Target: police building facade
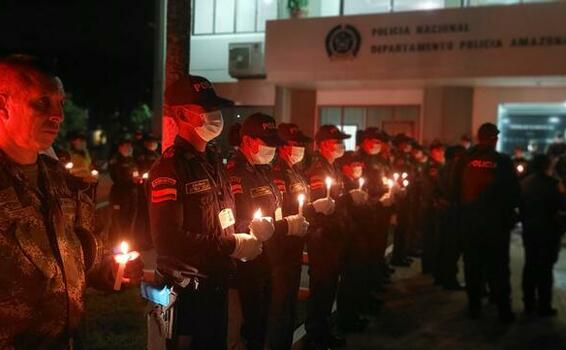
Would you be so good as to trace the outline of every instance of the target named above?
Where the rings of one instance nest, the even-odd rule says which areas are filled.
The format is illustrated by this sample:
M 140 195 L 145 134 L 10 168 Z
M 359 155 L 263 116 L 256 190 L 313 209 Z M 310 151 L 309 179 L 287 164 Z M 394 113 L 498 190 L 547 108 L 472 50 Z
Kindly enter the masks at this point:
M 336 124 L 351 134 L 360 128 L 376 126 L 393 133 L 404 132 L 426 143 L 435 138 L 454 143 L 463 134 L 469 134 L 485 121 L 498 123 L 502 132 L 501 147 L 505 150 L 534 141 L 543 147 L 558 131 L 563 132 L 566 127 L 566 1 L 488 0 L 307 0 L 299 11 L 289 11 L 287 1 L 265 0 L 193 0 L 190 71 L 213 81 L 219 94 L 234 100 L 238 106 L 225 112 L 227 124 L 236 122 L 253 111 L 272 113 L 277 120 L 295 123 L 310 134 L 321 124 Z

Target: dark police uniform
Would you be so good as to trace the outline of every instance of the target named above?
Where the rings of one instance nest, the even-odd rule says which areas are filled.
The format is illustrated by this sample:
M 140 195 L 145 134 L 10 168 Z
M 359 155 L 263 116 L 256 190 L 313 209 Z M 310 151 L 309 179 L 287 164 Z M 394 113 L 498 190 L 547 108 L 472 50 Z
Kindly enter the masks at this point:
M 149 209 L 148 204 L 147 183 L 142 186 L 138 186 L 138 198 L 135 222 L 134 223 L 133 233 L 137 244 L 142 250 L 148 249 L 152 246 L 151 239 L 149 219 Z M 143 146 L 136 156 L 136 162 L 140 176 L 149 172 L 154 163 L 156 162 L 159 157 L 159 153 L 155 151 L 150 150 Z
M 302 256 L 305 244 L 305 238 L 301 237 L 280 235 L 272 237 L 270 244 L 278 247 L 271 256 L 272 268 L 271 272 L 272 288 L 271 306 L 269 316 L 269 325 L 267 342 L 269 349 L 291 349 L 295 327 L 297 298 L 299 292 L 302 262 Z M 316 215 L 310 203 L 310 191 L 307 181 L 295 168 L 282 159 L 277 159 L 273 165 L 271 175 L 282 196 L 283 217 L 298 214 L 298 197 L 300 193 L 305 195 L 303 214 L 310 223 L 314 222 Z
M 492 297 L 498 306 L 502 319 L 511 318 L 510 297 L 511 290 L 510 281 L 509 258 L 510 230 L 514 226 L 516 217 L 514 210 L 519 204 L 519 185 L 511 159 L 507 156 L 496 152 L 493 146 L 482 144 L 478 144 L 466 152 L 459 160 L 455 173 L 455 192 L 458 196 L 458 202 L 460 213 L 460 226 L 463 239 L 466 283 L 470 309 L 472 316 L 476 316 L 480 309 L 484 277 L 487 277 Z
M 552 292 L 553 282 L 553 265 L 557 262 L 562 234 L 562 227 L 559 218 L 559 212 L 563 207 L 563 196 L 560 192 L 557 180 L 541 172 L 537 172 L 528 176 L 521 181 L 521 218 L 523 230 L 523 241 L 525 253 L 525 261 L 522 284 L 525 309 L 529 312 L 533 312 L 538 300 L 538 310 L 542 315 L 551 311 Z
M 395 210 L 397 217 L 397 225 L 395 226 L 394 241 L 392 257 L 392 265 L 405 266 L 410 265 L 410 261 L 407 257 L 408 251 L 408 243 L 410 238 L 410 231 L 413 226 L 411 220 L 416 219 L 411 216 L 411 209 L 414 193 L 409 188 L 404 196 L 396 198 Z M 415 178 L 414 165 L 410 153 L 400 151 L 395 154 L 392 166 L 394 172 L 400 175 L 404 172 L 408 174 L 409 181 Z M 401 176 L 398 185 L 401 185 Z
M 440 282 L 438 259 L 439 245 L 440 244 L 437 227 L 438 221 L 437 209 L 438 203 L 438 177 L 442 164 L 430 159 L 423 171 L 423 179 L 420 199 L 420 203 L 422 214 L 422 230 L 423 234 L 422 241 L 423 250 L 422 255 L 422 269 L 423 273 L 432 273 L 438 283 Z
M 269 216 L 274 219 L 275 227 L 275 232 L 272 238 L 264 243 L 264 252 L 253 261 L 245 262 L 239 261 L 236 282 L 239 293 L 243 317 L 243 327 L 242 334 L 246 341 L 246 349 L 263 349 L 268 325 L 271 291 L 271 267 L 281 253 L 280 241 L 287 235 L 287 222 L 283 220 L 281 192 L 271 178 L 269 165 L 251 165 L 244 154 L 238 151 L 227 165 L 227 170 L 236 208 L 236 231 L 241 232 L 249 232 L 249 226 L 256 211 L 260 208 L 263 216 Z
M 158 257 L 177 259 L 183 263 L 191 266 L 207 277 L 181 290 L 177 301 L 175 335 L 192 336 L 192 348 L 201 349 L 225 349 L 227 328 L 227 281 L 235 266 L 230 256 L 235 249 L 234 226 L 235 207 L 228 180 L 221 161 L 213 152 L 198 152 L 188 141 L 177 135 L 173 146 L 168 148 L 150 171 L 150 212 L 151 230 Z
M 307 308 L 307 317 L 305 323 L 307 334 L 311 342 L 321 345 L 327 345 L 331 336 L 330 317 L 338 286 L 340 270 L 342 266 L 342 250 L 344 242 L 344 230 L 347 217 L 346 206 L 342 198 L 344 194 L 344 186 L 341 173 L 322 156 L 316 155 L 305 174 L 310 184 L 312 201 L 326 197 L 327 191 L 324 178 L 329 177 L 333 179 L 331 190 L 331 198 L 337 201 L 335 212 L 321 220 L 317 220 L 311 225 L 307 239 L 307 247 L 309 259 L 309 283 L 310 295 Z
M 137 210 L 139 186 L 134 179 L 133 173 L 139 170 L 133 157 L 125 157 L 118 152 L 110 158 L 108 164 L 110 176 L 113 182 L 110 192 L 110 205 L 112 209 L 112 221 L 110 231 L 110 243 L 114 244 L 123 239 L 133 240 L 133 226 Z

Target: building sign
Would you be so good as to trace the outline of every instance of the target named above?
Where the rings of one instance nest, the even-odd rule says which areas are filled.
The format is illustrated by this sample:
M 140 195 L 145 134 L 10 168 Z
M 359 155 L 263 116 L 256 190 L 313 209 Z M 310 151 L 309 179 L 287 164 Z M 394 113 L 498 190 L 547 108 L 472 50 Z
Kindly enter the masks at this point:
M 563 24 L 566 17 L 566 3 L 554 3 L 470 8 L 369 15 L 315 18 L 296 21 L 268 21 L 266 36 L 266 68 L 268 80 L 281 82 L 363 80 L 391 80 L 526 76 L 566 75 L 566 28 Z

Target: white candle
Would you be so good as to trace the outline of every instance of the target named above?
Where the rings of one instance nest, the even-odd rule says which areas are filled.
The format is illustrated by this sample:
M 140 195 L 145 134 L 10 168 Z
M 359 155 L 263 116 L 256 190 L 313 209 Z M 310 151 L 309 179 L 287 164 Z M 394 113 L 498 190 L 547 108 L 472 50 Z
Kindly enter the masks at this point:
M 114 285 L 113 289 L 117 291 L 121 289 L 121 286 L 124 276 L 125 269 L 127 262 L 136 259 L 139 255 L 139 253 L 134 251 L 129 253 L 129 247 L 128 242 L 122 241 L 120 245 L 120 249 L 121 253 L 114 256 L 115 261 L 119 264 L 115 279 Z
M 359 181 L 359 190 L 362 190 L 363 186 L 365 182 L 365 180 L 362 176 L 358 181 Z
M 330 192 L 332 184 L 332 178 L 328 177 L 327 176 L 325 180 L 327 191 L 327 198 L 330 198 L 331 193 Z
M 397 182 L 399 179 L 400 175 L 398 173 L 394 173 L 393 176 L 394 181 Z
M 68 170 L 71 170 L 73 168 L 74 164 L 71 162 L 69 162 L 65 164 L 65 168 Z
M 299 201 L 298 214 L 301 216 L 303 216 L 303 208 L 305 199 L 305 195 L 301 193 L 301 194 L 298 195 L 298 203 Z
M 389 193 L 392 193 L 393 188 L 395 183 L 392 179 L 388 179 L 387 181 L 387 185 L 389 189 Z
M 402 179 L 406 179 L 408 176 L 409 175 L 405 172 L 403 172 L 401 176 Z

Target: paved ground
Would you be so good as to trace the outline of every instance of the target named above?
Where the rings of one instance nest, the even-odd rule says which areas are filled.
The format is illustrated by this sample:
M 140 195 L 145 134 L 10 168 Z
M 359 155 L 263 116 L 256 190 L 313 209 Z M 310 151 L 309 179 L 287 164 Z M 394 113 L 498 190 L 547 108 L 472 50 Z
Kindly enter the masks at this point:
M 520 281 L 523 258 L 521 238 L 514 234 L 511 251 L 512 259 L 513 306 L 519 317 L 515 324 L 508 326 L 501 325 L 498 321 L 495 307 L 489 305 L 485 307 L 482 319 L 475 321 L 466 319 L 466 300 L 464 292 L 446 292 L 432 285 L 432 280 L 418 273 L 420 267 L 417 263 L 409 269 L 398 269 L 394 281 L 385 297 L 387 304 L 383 311 L 363 334 L 348 335 L 348 349 L 472 349 L 476 350 L 487 349 L 566 349 L 566 257 L 564 253 L 555 271 L 556 287 L 555 306 L 559 308 L 559 317 L 552 319 L 542 319 L 535 317 L 526 317 L 522 312 Z

